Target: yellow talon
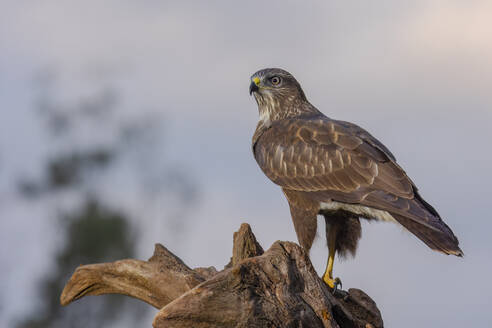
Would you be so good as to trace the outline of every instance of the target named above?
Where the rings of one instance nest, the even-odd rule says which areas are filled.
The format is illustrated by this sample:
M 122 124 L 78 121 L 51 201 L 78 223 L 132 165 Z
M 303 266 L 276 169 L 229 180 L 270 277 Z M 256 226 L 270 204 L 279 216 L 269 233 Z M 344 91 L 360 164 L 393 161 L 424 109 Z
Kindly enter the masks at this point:
M 333 278 L 333 267 L 335 255 L 335 246 L 337 230 L 338 230 L 336 226 L 331 229 L 328 237 L 329 255 L 326 269 L 323 275 L 323 280 L 332 290 L 336 291 L 338 285 L 342 285 L 340 278 Z
M 342 284 L 340 279 L 338 278 L 332 278 L 326 275 L 324 275 L 323 278 L 323 280 L 331 289 L 336 290 L 339 284 L 341 286 Z

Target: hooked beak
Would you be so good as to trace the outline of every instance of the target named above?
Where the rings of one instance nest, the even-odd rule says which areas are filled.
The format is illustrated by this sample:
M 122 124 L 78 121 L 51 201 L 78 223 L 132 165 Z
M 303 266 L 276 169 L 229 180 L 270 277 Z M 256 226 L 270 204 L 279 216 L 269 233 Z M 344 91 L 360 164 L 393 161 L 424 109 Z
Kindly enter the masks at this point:
M 254 92 L 258 92 L 259 90 L 260 79 L 258 77 L 254 77 L 256 78 L 253 78 L 251 83 L 249 87 L 249 91 L 250 95 Z

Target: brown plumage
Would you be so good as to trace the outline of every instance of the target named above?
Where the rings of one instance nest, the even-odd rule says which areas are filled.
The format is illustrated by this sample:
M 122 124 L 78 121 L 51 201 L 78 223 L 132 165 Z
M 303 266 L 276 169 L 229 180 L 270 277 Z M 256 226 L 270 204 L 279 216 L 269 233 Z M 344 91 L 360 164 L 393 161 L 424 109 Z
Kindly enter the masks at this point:
M 446 254 L 462 255 L 457 239 L 451 230 L 442 220 L 436 210 L 419 195 L 416 187 L 386 147 L 366 131 L 352 123 L 330 119 L 308 102 L 299 84 L 292 75 L 282 69 L 263 69 L 253 75 L 250 90 L 258 104 L 260 119 L 253 137 L 253 150 L 255 158 L 265 175 L 281 187 L 289 203 L 293 221 L 300 244 L 309 250 L 316 233 L 316 217 L 319 213 L 325 216 L 328 228 L 337 226 L 336 249 L 340 254 L 350 253 L 354 254 L 360 234 L 359 218 L 397 221 L 431 248 Z

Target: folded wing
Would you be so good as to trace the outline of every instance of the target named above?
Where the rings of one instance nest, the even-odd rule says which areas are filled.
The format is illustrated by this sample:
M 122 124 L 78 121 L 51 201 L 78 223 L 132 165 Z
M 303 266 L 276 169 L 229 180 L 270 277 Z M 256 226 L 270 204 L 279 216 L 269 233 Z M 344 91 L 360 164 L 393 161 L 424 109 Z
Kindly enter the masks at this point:
M 423 200 L 418 193 L 416 187 L 385 146 L 363 129 L 351 123 L 332 120 L 324 116 L 317 115 L 289 120 L 277 121 L 263 133 L 253 146 L 255 158 L 263 171 L 273 182 L 285 188 L 307 193 L 310 197 L 322 202 L 336 201 L 351 204 L 357 204 L 389 212 L 401 224 L 432 248 L 447 254 L 462 255 L 457 239 L 449 228 L 441 219 L 435 209 Z

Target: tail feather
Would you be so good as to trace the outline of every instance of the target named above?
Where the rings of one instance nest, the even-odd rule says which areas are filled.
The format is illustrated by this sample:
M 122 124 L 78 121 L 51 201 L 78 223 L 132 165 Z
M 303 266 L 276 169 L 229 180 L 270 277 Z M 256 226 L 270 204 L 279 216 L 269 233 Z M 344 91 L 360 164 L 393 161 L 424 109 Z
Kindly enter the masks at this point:
M 414 189 L 414 199 L 398 197 L 388 193 L 380 191 L 369 194 L 364 200 L 367 205 L 379 209 L 388 211 L 397 221 L 431 248 L 446 254 L 452 254 L 458 256 L 464 256 L 459 246 L 458 240 L 452 231 L 444 222 L 440 217 L 436 210 L 420 196 L 416 189 Z
M 432 226 L 438 230 L 433 229 L 412 219 L 399 215 L 393 214 L 394 218 L 402 225 L 421 240 L 432 249 L 447 254 L 455 255 L 461 257 L 464 255 L 462 251 L 459 247 L 459 241 L 448 226 L 439 218 L 437 216 Z

